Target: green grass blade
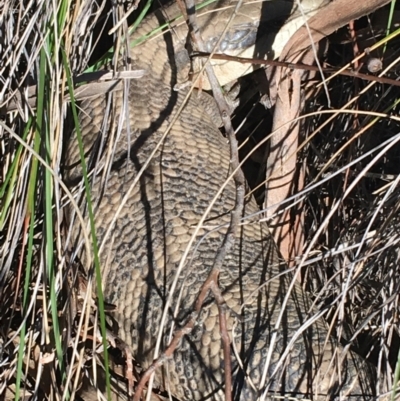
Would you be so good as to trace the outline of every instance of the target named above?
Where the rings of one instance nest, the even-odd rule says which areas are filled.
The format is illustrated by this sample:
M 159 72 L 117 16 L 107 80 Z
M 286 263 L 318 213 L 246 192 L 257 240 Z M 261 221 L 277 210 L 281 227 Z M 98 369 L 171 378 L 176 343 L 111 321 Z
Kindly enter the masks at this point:
M 107 395 L 108 399 L 111 399 L 109 365 L 108 360 L 106 326 L 104 304 L 104 297 L 102 289 L 102 285 L 100 264 L 98 243 L 96 234 L 93 209 L 90 193 L 90 187 L 87 168 L 85 160 L 82 137 L 76 104 L 74 96 L 72 76 L 67 61 L 65 53 L 62 51 L 64 66 L 67 78 L 67 84 L 69 91 L 71 102 L 71 106 L 75 129 L 76 129 L 76 136 L 78 143 L 82 170 L 82 174 L 84 179 L 85 193 L 90 224 L 94 258 L 97 294 L 100 319 L 100 323 L 104 352 L 104 363 L 106 372 L 106 381 Z

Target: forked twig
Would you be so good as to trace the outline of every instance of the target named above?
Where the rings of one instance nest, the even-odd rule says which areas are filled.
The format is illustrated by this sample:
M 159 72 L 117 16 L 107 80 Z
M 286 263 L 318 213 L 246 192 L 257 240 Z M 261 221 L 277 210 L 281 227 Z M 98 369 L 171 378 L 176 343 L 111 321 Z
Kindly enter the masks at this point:
M 202 286 L 195 305 L 195 309 L 185 326 L 174 333 L 172 340 L 162 355 L 154 361 L 150 367 L 143 374 L 136 390 L 134 401 L 139 401 L 146 384 L 155 370 L 163 365 L 173 354 L 179 345 L 183 336 L 189 334 L 193 328 L 202 308 L 209 291 L 213 294 L 219 311 L 219 321 L 224 357 L 225 389 L 225 401 L 231 401 L 232 397 L 232 375 L 230 344 L 230 339 L 227 331 L 226 310 L 226 306 L 225 301 L 218 284 L 219 273 L 226 255 L 234 245 L 236 232 L 238 227 L 243 209 L 245 190 L 245 179 L 242 171 L 239 167 L 238 146 L 235 134 L 230 120 L 229 109 L 211 65 L 209 63 L 205 68 L 216 101 L 219 109 L 226 133 L 229 139 L 231 158 L 231 167 L 234 172 L 235 170 L 234 179 L 236 186 L 236 203 L 234 208 L 231 213 L 231 220 L 223 242 L 217 253 L 213 267 L 208 277 Z M 194 10 L 195 5 L 193 0 L 186 0 L 186 6 L 189 29 L 193 42 L 200 51 L 204 51 L 204 46 L 197 25 L 195 13 L 189 12 L 189 10 Z

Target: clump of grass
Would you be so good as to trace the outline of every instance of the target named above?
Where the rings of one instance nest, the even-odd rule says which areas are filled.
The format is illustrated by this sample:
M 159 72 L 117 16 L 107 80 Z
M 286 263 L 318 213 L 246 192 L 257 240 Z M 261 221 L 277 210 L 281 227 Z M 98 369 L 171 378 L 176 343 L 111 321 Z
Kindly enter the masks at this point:
M 0 180 L 1 284 L 0 290 L 1 352 L 0 391 L 8 399 L 21 399 L 33 394 L 42 399 L 69 399 L 80 385 L 79 364 L 84 363 L 87 356 L 81 351 L 87 335 L 81 327 L 89 327 L 86 314 L 91 308 L 84 309 L 78 320 L 77 283 L 77 272 L 67 262 L 63 239 L 66 234 L 62 224 L 65 204 L 71 200 L 71 194 L 62 180 L 62 151 L 65 138 L 70 128 L 65 117 L 68 104 L 71 104 L 76 118 L 76 104 L 73 99 L 71 72 L 75 75 L 81 73 L 87 66 L 92 50 L 94 26 L 98 23 L 105 4 L 88 1 L 78 3 L 68 0 L 57 2 L 10 1 L 3 7 L 1 16 L 2 55 L 0 61 L 0 74 L 2 78 L 1 105 L 5 115 L 0 124 L 2 172 Z M 72 100 L 68 103 L 66 97 L 69 92 Z M 104 311 L 102 312 L 102 326 L 104 331 Z

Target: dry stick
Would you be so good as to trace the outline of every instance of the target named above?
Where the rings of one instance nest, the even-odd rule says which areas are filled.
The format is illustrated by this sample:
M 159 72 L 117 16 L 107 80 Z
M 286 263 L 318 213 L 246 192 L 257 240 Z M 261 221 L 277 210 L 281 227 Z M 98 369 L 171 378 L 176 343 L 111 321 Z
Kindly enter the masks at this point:
M 159 358 L 156 359 L 146 370 L 142 375 L 138 384 L 133 401 L 140 401 L 142 393 L 144 390 L 147 383 L 150 379 L 153 373 L 160 367 L 165 363 L 165 361 L 172 357 L 173 354 L 177 347 L 178 347 L 183 336 L 189 334 L 192 330 L 194 326 L 198 314 L 194 313 L 186 324 L 183 328 L 175 332 L 172 340 L 166 349 Z
M 190 57 L 209 57 L 212 59 L 236 62 L 240 63 L 276 67 L 284 67 L 290 69 L 297 69 L 309 71 L 315 71 L 319 72 L 320 70 L 317 66 L 300 63 L 285 62 L 281 61 L 251 58 L 247 58 L 222 54 L 212 54 L 205 52 L 194 52 Z M 400 81 L 388 78 L 367 74 L 357 72 L 359 71 L 344 70 L 333 68 L 322 68 L 321 70 L 326 74 L 334 74 L 348 76 L 364 80 L 376 82 L 389 85 L 400 86 Z M 364 50 L 367 52 L 368 48 Z
M 211 65 L 207 65 L 205 68 L 216 101 L 219 109 L 226 133 L 229 139 L 231 158 L 231 168 L 237 172 L 233 176 L 236 186 L 236 203 L 231 215 L 231 221 L 223 242 L 217 253 L 213 267 L 208 277 L 202 286 L 195 305 L 195 311 L 183 328 L 175 332 L 172 341 L 162 355 L 154 361 L 150 367 L 145 371 L 140 380 L 134 397 L 134 401 L 139 401 L 146 384 L 155 370 L 163 365 L 166 360 L 172 357 L 173 353 L 179 345 L 183 336 L 189 334 L 193 328 L 209 291 L 211 291 L 215 299 L 219 312 L 220 330 L 224 355 L 225 391 L 225 401 L 232 401 L 232 385 L 231 381 L 232 375 L 230 344 L 229 336 L 227 331 L 226 312 L 226 304 L 218 285 L 218 279 L 221 267 L 226 255 L 234 244 L 236 232 L 239 224 L 244 205 L 245 187 L 245 182 L 244 175 L 241 169 L 239 168 L 238 145 L 234 131 L 230 120 L 229 109 Z M 187 0 L 186 5 L 188 12 L 188 20 L 189 28 L 194 44 L 201 50 L 205 49 L 196 22 L 195 14 L 189 11 L 194 9 L 194 0 Z
M 213 268 L 204 284 L 203 284 L 195 305 L 195 310 L 191 315 L 188 321 L 183 328 L 176 330 L 170 343 L 166 349 L 159 358 L 156 359 L 142 375 L 137 387 L 133 401 L 140 401 L 142 393 L 152 374 L 159 368 L 169 359 L 170 359 L 175 351 L 179 346 L 184 335 L 190 334 L 195 324 L 209 291 L 211 290 L 217 301 L 219 312 L 221 330 L 221 334 L 223 341 L 224 353 L 227 349 L 230 356 L 230 344 L 229 337 L 227 333 L 226 324 L 225 303 L 218 286 L 218 281 L 219 269 Z M 229 374 L 231 374 L 230 363 L 228 364 Z M 225 362 L 225 364 L 225 370 L 227 367 Z
M 230 401 L 232 398 L 231 374 L 232 370 L 231 364 L 230 341 L 227 331 L 226 316 L 226 305 L 222 294 L 218 285 L 218 279 L 219 273 L 226 255 L 233 246 L 235 241 L 235 237 L 240 221 L 244 205 L 245 187 L 245 180 L 243 172 L 239 167 L 238 144 L 234 130 L 232 126 L 229 112 L 229 108 L 213 70 L 211 64 L 207 64 L 205 68 L 212 90 L 213 94 L 218 106 L 223 124 L 229 141 L 231 158 L 230 159 L 232 169 L 236 171 L 233 177 L 235 182 L 236 190 L 236 203 L 231 215 L 230 223 L 222 245 L 217 253 L 212 271 L 205 283 L 203 287 L 210 285 L 210 289 L 215 297 L 219 312 L 219 319 L 221 336 L 224 354 L 225 382 L 225 400 Z M 195 10 L 195 5 L 194 0 L 186 0 L 188 15 L 189 29 L 194 43 L 200 51 L 204 51 L 205 49 L 197 24 L 195 13 L 190 13 L 190 10 Z M 238 1 L 235 11 L 239 9 L 242 1 Z

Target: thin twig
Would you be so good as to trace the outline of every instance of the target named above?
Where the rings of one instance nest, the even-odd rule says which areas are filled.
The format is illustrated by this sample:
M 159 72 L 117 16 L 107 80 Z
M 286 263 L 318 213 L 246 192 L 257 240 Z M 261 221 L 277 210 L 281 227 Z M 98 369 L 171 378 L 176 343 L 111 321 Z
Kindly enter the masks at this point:
M 229 114 L 229 109 L 211 65 L 206 65 L 205 69 L 214 94 L 229 141 L 231 154 L 231 169 L 236 171 L 234 178 L 236 186 L 236 204 L 231 214 L 231 221 L 223 242 L 217 253 L 213 267 L 207 279 L 201 289 L 195 307 L 195 311 L 183 328 L 174 333 L 173 339 L 165 351 L 146 371 L 143 375 L 136 390 L 134 401 L 139 401 L 145 385 L 150 378 L 153 372 L 165 362 L 173 353 L 178 346 L 183 336 L 189 334 L 194 326 L 209 291 L 211 291 L 215 298 L 219 313 L 220 329 L 223 346 L 224 354 L 225 388 L 225 400 L 230 401 L 232 397 L 231 371 L 232 373 L 231 363 L 230 342 L 226 324 L 226 307 L 224 299 L 218 285 L 218 279 L 221 268 L 226 255 L 234 245 L 236 233 L 243 210 L 245 190 L 245 179 L 242 171 L 239 167 L 238 146 L 235 134 L 231 122 Z M 194 9 L 194 1 L 190 0 L 186 2 L 186 7 L 189 20 L 189 29 L 193 41 L 198 49 L 203 50 L 204 46 L 196 22 L 195 13 L 189 12 Z
M 222 54 L 212 54 L 205 52 L 196 52 L 191 55 L 191 57 L 211 57 L 211 59 L 222 60 L 241 63 L 246 63 L 256 65 L 261 65 L 277 67 L 284 67 L 290 69 L 296 70 L 296 69 L 319 72 L 320 68 L 316 66 L 299 63 L 284 62 L 280 61 L 259 59 L 247 58 Z M 334 74 L 346 76 L 389 85 L 400 86 L 400 81 L 392 79 L 358 72 L 345 69 L 329 68 L 322 68 L 323 72 L 327 74 Z
M 222 92 L 221 88 L 212 68 L 211 64 L 207 64 L 205 68 L 221 117 L 230 145 L 231 165 L 232 170 L 237 172 L 233 175 L 236 187 L 236 203 L 231 215 L 230 225 L 224 239 L 222 246 L 218 251 L 210 278 L 213 278 L 211 289 L 218 305 L 220 322 L 220 328 L 224 352 L 225 380 L 225 400 L 228 401 L 232 400 L 231 371 L 231 363 L 230 342 L 226 327 L 225 302 L 218 286 L 217 279 L 224 260 L 226 255 L 233 246 L 243 210 L 244 205 L 245 187 L 245 180 L 243 172 L 239 167 L 238 145 L 234 130 L 231 121 L 229 113 L 229 107 Z M 195 13 L 190 13 L 190 10 L 195 10 L 195 5 L 194 0 L 187 0 L 186 3 L 189 22 L 189 28 L 195 45 L 200 51 L 204 51 L 205 49 L 197 24 Z M 242 4 L 239 0 L 234 12 L 235 14 Z

